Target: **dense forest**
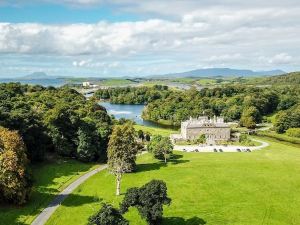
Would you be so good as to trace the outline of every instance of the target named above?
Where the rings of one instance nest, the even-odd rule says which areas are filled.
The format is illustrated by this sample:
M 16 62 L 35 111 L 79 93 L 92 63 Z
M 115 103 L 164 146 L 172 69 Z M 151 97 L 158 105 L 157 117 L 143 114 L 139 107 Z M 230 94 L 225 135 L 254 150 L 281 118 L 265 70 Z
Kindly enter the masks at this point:
M 146 104 L 153 101 L 166 98 L 171 92 L 170 90 L 169 92 L 168 86 L 156 85 L 152 86 L 154 87 L 147 87 L 143 86 L 139 87 L 127 87 L 117 88 L 101 89 L 95 92 L 94 96 L 98 99 L 103 100 L 110 100 L 111 103 L 122 104 Z
M 112 128 L 112 121 L 105 109 L 95 102 L 86 100 L 84 96 L 73 90 L 66 87 L 59 88 L 22 85 L 18 83 L 8 83 L 6 84 L 0 84 L 0 130 L 1 134 L 0 143 L 0 201 L 4 200 L 18 204 L 23 204 L 28 198 L 32 184 L 29 170 L 27 169 L 30 164 L 48 159 L 48 156 L 54 156 L 71 157 L 86 162 L 100 160 L 105 160 L 107 156 L 106 152 L 108 143 Z
M 169 89 L 165 86 L 141 87 L 113 88 L 97 91 L 95 95 L 97 99 L 108 100 L 112 103 L 127 104 L 145 104 L 146 106 L 142 115 L 144 119 L 160 123 L 179 126 L 181 121 L 188 119 L 190 116 L 195 117 L 202 115 L 214 116 L 212 115 L 223 116 L 227 122 L 238 121 L 240 125 L 250 128 L 254 128 L 256 124 L 262 122 L 264 116 L 277 112 L 275 127 L 277 132 L 282 133 L 292 127 L 300 127 L 299 120 L 300 88 L 296 85 L 276 85 L 265 87 L 257 87 L 252 85 L 238 84 L 228 84 L 220 87 L 206 88 L 199 90 L 192 88 L 188 91 Z M 276 76 L 268 78 L 271 83 L 297 83 L 300 79 L 300 73 L 292 73 L 284 76 Z
M 6 84 L 0 84 L 0 126 L 13 130 L 18 130 L 25 143 L 28 153 L 28 157 L 32 162 L 41 160 L 45 157 L 47 152 L 54 152 L 63 156 L 75 157 L 83 161 L 93 161 L 105 155 L 105 151 L 111 129 L 112 121 L 105 109 L 92 101 L 87 101 L 84 96 L 73 90 L 65 87 L 56 89 L 52 87 L 46 88 L 39 86 L 35 86 L 21 85 L 17 83 L 10 83 Z M 95 150 L 100 148 L 101 151 Z

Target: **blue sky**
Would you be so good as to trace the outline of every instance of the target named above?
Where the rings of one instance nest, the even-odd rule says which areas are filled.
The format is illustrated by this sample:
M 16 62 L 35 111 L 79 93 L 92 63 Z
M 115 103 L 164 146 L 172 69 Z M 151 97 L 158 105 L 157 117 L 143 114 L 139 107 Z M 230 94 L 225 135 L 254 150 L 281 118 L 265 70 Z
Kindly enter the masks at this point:
M 46 3 L 42 3 L 38 4 L 33 4 L 25 5 L 8 5 L 0 7 L 0 14 L 1 22 L 20 23 L 28 22 L 31 23 L 39 22 L 37 23 L 55 24 L 78 23 L 97 23 L 98 21 L 105 20 L 113 22 L 122 21 L 135 21 L 139 20 L 143 18 L 141 15 L 137 15 L 129 13 L 124 13 L 114 12 L 114 8 L 110 6 L 79 7 L 68 7 L 64 5 Z
M 277 0 L 262 1 L 256 0 L 251 1 L 227 0 L 172 0 L 72 0 L 0 0 L 0 77 L 13 77 L 26 75 L 39 70 L 51 75 L 86 76 L 106 77 L 111 76 L 141 76 L 177 72 L 201 68 L 218 67 L 226 67 L 259 70 L 281 69 L 287 71 L 293 71 L 300 70 L 300 3 L 296 0 L 288 0 L 284 2 Z

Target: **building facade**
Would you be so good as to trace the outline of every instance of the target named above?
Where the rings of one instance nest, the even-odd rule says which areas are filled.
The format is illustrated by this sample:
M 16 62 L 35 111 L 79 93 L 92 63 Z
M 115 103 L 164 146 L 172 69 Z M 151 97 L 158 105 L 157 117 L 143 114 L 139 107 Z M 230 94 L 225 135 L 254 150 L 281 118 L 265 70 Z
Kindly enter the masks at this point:
M 217 142 L 218 141 L 226 141 L 230 140 L 230 133 L 231 135 L 230 126 L 226 123 L 225 123 L 223 118 L 219 117 L 209 118 L 205 116 L 200 117 L 196 118 L 191 118 L 188 120 L 181 123 L 181 133 L 172 135 L 171 136 L 172 141 L 176 143 L 177 141 L 181 141 L 192 140 L 199 138 L 201 135 L 205 135 L 207 144 L 213 144 Z

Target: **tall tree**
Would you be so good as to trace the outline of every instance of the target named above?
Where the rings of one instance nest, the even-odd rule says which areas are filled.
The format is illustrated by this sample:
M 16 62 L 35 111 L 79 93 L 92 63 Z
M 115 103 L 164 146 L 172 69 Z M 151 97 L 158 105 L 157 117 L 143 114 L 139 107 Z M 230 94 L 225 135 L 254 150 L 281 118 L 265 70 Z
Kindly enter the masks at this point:
M 85 162 L 89 162 L 94 160 L 99 156 L 100 150 L 100 136 L 98 136 L 95 124 L 91 121 L 86 119 L 85 121 L 82 121 L 81 125 L 77 133 L 78 134 L 78 138 L 77 155 L 78 159 Z
M 0 199 L 5 201 L 17 204 L 22 204 L 26 202 L 29 196 L 31 189 L 31 180 L 27 168 L 28 160 L 27 160 L 25 144 L 19 134 L 15 131 L 11 131 L 5 128 L 0 127 Z
M 261 122 L 261 117 L 260 113 L 256 107 L 252 106 L 248 107 L 250 108 L 245 108 L 243 111 L 240 121 L 240 124 L 245 127 L 250 128 L 255 128 L 257 123 Z
M 122 175 L 127 172 L 131 172 L 135 166 L 136 155 L 139 149 L 139 145 L 136 140 L 135 131 L 131 123 L 125 123 L 127 124 L 116 126 L 114 128 L 108 144 L 108 165 L 110 172 L 116 176 L 116 195 L 120 195 L 120 192 Z
M 150 141 L 150 142 L 147 147 L 148 151 L 152 153 L 153 153 L 154 157 L 158 159 L 163 159 L 167 164 L 167 159 L 170 158 L 170 154 L 171 155 L 173 150 L 173 146 L 171 142 L 169 137 L 164 137 L 160 135 L 155 135 Z

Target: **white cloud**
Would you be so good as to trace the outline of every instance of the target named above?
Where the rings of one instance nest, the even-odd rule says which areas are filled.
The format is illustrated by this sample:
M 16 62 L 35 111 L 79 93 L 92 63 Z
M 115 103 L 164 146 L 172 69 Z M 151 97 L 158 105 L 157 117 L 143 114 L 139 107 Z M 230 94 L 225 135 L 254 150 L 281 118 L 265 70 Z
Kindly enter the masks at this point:
M 172 1 L 156 0 L 142 1 L 122 0 L 55 0 L 58 4 L 62 4 L 79 7 L 109 4 L 114 6 L 117 10 L 151 14 L 150 18 L 160 18 L 129 22 L 102 22 L 91 24 L 66 24 L 62 25 L 30 23 L 0 23 L 0 55 L 17 55 L 70 57 L 72 60 L 65 61 L 75 70 L 88 70 L 99 68 L 108 72 L 119 70 L 122 71 L 150 73 L 159 73 L 159 71 L 172 72 L 176 70 L 183 70 L 198 66 L 227 66 L 263 69 L 267 67 L 276 67 L 296 65 L 300 56 L 300 1 L 289 0 L 285 1 L 273 0 L 268 2 L 256 0 L 251 1 L 223 0 L 202 1 L 190 0 L 183 1 L 179 0 Z M 14 0 L 13 4 L 20 4 L 25 1 Z
M 73 63 L 73 66 L 78 67 L 82 67 L 88 64 L 88 61 L 82 60 L 78 61 L 73 61 L 72 65 Z
M 267 51 L 276 50 L 278 44 L 283 44 L 282 48 L 297 48 L 300 43 L 299 37 L 300 33 L 300 14 L 299 8 L 289 10 L 276 8 L 271 8 L 256 10 L 250 10 L 232 11 L 228 9 L 221 9 L 217 8 L 208 10 L 198 10 L 185 15 L 180 21 L 176 21 L 157 19 L 151 19 L 143 21 L 129 22 L 114 22 L 116 23 L 102 22 L 91 24 L 51 25 L 26 23 L 20 24 L 0 23 L 0 53 L 52 54 L 67 55 L 78 55 L 93 54 L 105 56 L 123 55 L 124 56 L 140 54 L 145 52 L 152 53 L 161 53 L 173 51 L 177 52 L 188 51 L 192 52 L 199 51 L 212 52 L 208 49 L 221 48 L 227 48 L 226 54 L 233 54 L 233 52 L 247 51 L 264 48 Z
M 292 62 L 293 59 L 294 58 L 286 53 L 279 53 L 281 54 L 277 54 L 268 60 L 269 63 L 277 65 L 284 64 L 288 64 Z

